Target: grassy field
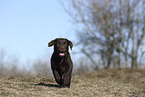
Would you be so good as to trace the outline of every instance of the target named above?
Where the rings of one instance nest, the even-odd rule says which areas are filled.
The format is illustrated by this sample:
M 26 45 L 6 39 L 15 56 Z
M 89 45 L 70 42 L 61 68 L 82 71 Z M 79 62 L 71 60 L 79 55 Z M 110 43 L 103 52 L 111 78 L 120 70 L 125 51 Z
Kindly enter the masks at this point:
M 145 70 L 141 70 L 121 69 L 119 70 L 115 69 L 112 69 L 108 70 L 100 70 L 89 73 L 84 73 L 80 75 L 74 75 L 72 79 L 72 81 L 71 88 L 59 88 L 59 87 L 55 82 L 53 77 L 33 76 L 10 77 L 0 77 L 0 95 L 6 97 L 4 96 L 15 97 L 30 97 L 34 96 L 39 97 L 49 97 L 47 96 L 54 97 L 58 96 L 61 97 L 77 97 L 94 97 L 98 96 L 98 97 L 102 96 L 111 97 L 117 96 L 134 97 L 145 97 Z

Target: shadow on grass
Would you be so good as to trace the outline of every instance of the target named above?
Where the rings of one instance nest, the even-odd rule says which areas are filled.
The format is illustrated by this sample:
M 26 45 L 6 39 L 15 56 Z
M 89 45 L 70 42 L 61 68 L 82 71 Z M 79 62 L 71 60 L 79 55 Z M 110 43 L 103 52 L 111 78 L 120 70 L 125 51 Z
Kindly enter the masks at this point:
M 54 87 L 61 88 L 59 85 L 55 84 L 46 84 L 41 82 L 37 84 L 34 85 L 39 86 L 43 86 L 50 87 Z

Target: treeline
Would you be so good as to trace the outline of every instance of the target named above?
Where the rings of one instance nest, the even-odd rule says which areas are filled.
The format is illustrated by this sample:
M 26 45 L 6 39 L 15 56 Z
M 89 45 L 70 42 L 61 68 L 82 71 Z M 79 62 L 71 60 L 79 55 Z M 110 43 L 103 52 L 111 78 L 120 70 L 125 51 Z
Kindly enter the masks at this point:
M 37 75 L 50 76 L 51 74 L 49 63 L 49 60 L 47 60 L 39 58 L 35 60 L 32 60 L 25 63 L 27 64 L 22 64 L 19 59 L 16 55 L 8 55 L 6 51 L 4 49 L 0 49 L 0 76 L 26 76 L 24 75 L 29 76 L 27 75 L 34 76 L 32 75 L 36 76 Z
M 44 57 L 42 58 L 40 57 L 34 60 L 29 60 L 29 61 L 25 63 L 27 64 L 22 64 L 17 56 L 18 55 L 13 55 L 13 54 L 11 55 L 7 54 L 7 53 L 4 49 L 0 49 L 0 76 L 15 76 L 13 77 L 18 76 L 44 76 L 49 77 L 47 76 L 52 76 L 51 66 L 50 65 L 50 61 L 48 57 L 49 55 L 44 58 Z M 86 72 L 90 71 L 90 67 L 85 64 L 87 61 L 82 60 L 78 61 L 80 62 L 73 60 L 74 66 L 73 70 L 73 74 L 78 75 L 76 74 L 81 74 L 82 72 Z M 75 64 L 76 63 L 78 64 Z

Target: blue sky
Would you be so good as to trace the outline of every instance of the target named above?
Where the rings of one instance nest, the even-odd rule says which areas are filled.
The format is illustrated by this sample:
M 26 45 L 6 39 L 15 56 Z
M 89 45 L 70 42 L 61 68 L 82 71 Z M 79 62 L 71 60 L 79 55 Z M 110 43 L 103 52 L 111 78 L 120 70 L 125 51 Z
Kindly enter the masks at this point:
M 0 0 L 0 49 L 4 49 L 8 54 L 13 54 L 17 56 L 21 62 L 25 63 L 25 61 L 29 60 L 33 60 L 46 53 L 52 53 L 52 47 L 51 49 L 47 47 L 47 43 L 53 39 L 57 37 L 64 37 L 69 39 L 73 41 L 74 39 L 74 30 L 70 21 L 70 17 L 65 13 L 61 4 L 60 0 Z

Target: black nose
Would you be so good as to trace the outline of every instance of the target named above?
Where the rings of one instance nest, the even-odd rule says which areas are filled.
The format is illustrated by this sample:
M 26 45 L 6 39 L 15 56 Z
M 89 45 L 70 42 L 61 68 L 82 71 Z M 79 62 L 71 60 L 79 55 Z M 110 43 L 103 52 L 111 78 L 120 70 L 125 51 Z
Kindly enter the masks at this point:
M 64 51 L 66 49 L 62 46 L 60 47 L 59 48 L 60 51 Z
M 61 49 L 61 50 L 65 48 L 63 46 L 59 48 Z
M 63 49 L 65 47 L 61 46 L 60 45 L 60 49 Z

